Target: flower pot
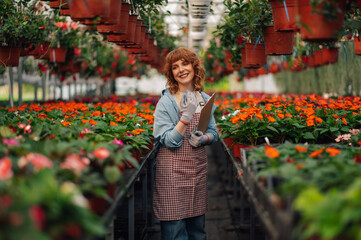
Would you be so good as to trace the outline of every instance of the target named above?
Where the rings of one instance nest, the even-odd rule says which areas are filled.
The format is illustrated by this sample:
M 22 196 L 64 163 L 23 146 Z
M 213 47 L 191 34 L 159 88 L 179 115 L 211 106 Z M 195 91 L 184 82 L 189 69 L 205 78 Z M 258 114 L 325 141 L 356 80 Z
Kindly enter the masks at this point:
M 361 38 L 359 37 L 355 37 L 354 40 L 354 44 L 355 54 L 357 55 L 361 55 Z
M 110 0 L 71 0 L 73 1 L 69 2 L 71 17 L 74 21 L 81 19 L 89 19 L 97 17 L 104 18 L 109 17 L 110 11 Z
M 265 43 L 265 49 L 266 55 L 289 55 L 293 53 L 294 39 L 294 32 L 292 31 L 283 31 L 277 32 L 275 31 L 273 26 L 265 26 L 267 27 L 263 27 L 263 32 Z
M 125 34 L 127 33 L 129 17 L 129 13 L 131 5 L 127 3 L 122 3 L 121 10 L 121 15 L 118 23 L 114 25 L 111 27 L 113 34 L 119 35 L 120 34 Z
M 245 48 L 246 58 L 247 64 L 258 65 L 265 65 L 267 62 L 267 57 L 265 51 L 265 49 L 262 44 L 258 44 L 256 45 L 252 43 L 247 43 L 245 44 Z
M 70 9 L 60 9 L 60 15 L 63 16 L 70 16 Z
M 246 51 L 245 48 L 241 48 L 241 53 L 242 63 L 242 67 L 245 68 L 257 68 L 261 66 L 257 64 L 249 64 L 247 61 Z
M 337 18 L 332 20 L 327 20 L 323 14 L 319 13 L 314 13 L 315 9 L 310 5 L 310 0 L 298 0 L 298 12 L 300 16 L 301 26 L 300 31 L 301 35 L 301 39 L 305 41 L 316 42 L 323 42 L 336 41 L 338 34 L 337 32 L 342 29 L 344 23 L 345 7 L 345 1 L 336 1 L 341 11 L 336 13 Z M 322 11 L 322 5 L 318 5 L 315 11 Z
M 318 67 L 323 65 L 323 54 L 321 50 L 317 50 L 319 51 L 315 51 L 314 54 L 315 67 Z
M 110 42 L 114 42 L 120 45 L 124 45 L 133 44 L 135 40 L 135 33 L 137 22 L 137 15 L 130 15 L 129 17 L 127 30 L 126 34 L 122 35 L 115 35 L 113 34 L 108 36 L 108 41 Z
M 333 64 L 337 62 L 338 60 L 338 58 L 339 48 L 333 47 L 335 48 L 323 48 L 322 51 L 323 64 Z
M 101 20 L 101 24 L 117 24 L 119 21 L 121 14 L 122 0 L 111 0 L 110 3 L 110 9 L 109 16 L 104 18 Z
M 19 64 L 19 60 L 20 56 L 21 48 L 17 47 L 12 47 L 6 46 L 8 47 L 0 47 L 0 65 L 3 66 L 18 66 Z
M 67 48 L 50 48 L 49 51 L 50 62 L 65 62 L 66 56 Z
M 312 56 L 311 54 L 308 58 L 308 66 L 312 68 L 315 67 L 316 67 L 315 57 L 313 53 Z
M 69 9 L 69 4 L 68 6 L 67 0 L 55 0 L 57 1 L 53 1 L 49 2 L 49 6 L 54 9 L 56 9 L 60 7 L 60 5 L 62 9 Z
M 286 1 L 287 13 L 286 11 L 283 2 L 279 2 L 278 0 L 270 0 L 270 2 L 272 10 L 273 19 L 275 31 L 284 31 L 295 30 L 297 29 L 295 23 L 295 18 L 297 14 L 297 9 L 296 0 L 286 0 L 285 3 Z M 287 18 L 287 14 L 288 12 L 288 16 Z

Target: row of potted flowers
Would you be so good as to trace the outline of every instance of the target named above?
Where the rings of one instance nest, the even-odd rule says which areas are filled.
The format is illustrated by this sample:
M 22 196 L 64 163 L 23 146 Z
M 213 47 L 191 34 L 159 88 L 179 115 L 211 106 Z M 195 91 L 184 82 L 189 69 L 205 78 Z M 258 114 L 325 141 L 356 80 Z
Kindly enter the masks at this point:
M 139 163 L 141 154 L 152 148 L 152 132 L 154 100 L 140 101 L 136 98 L 127 101 L 113 97 L 102 103 L 95 103 L 67 102 L 36 104 L 27 104 L 12 108 L 1 108 L 0 136 L 2 143 L 0 147 L 0 221 L 4 227 L 0 232 L 1 239 L 20 239 L 24 236 L 30 236 L 35 239 L 78 239 L 86 235 L 99 236 L 105 234 L 105 230 L 101 223 L 98 215 L 106 210 L 107 202 L 111 202 L 115 192 L 115 186 L 120 185 L 124 186 L 123 172 L 128 168 L 137 167 Z

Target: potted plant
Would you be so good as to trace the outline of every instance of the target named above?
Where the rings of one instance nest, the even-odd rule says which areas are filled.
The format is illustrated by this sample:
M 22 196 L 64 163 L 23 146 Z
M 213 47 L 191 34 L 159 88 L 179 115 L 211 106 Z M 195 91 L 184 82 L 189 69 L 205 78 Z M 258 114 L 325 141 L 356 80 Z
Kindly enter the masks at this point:
M 69 48 L 73 48 L 78 46 L 79 42 L 80 36 L 79 26 L 74 22 L 68 23 L 65 19 L 56 17 L 49 27 L 53 30 L 50 36 L 50 62 L 64 62 L 66 57 L 66 53 Z
M 272 10 L 272 14 L 274 25 L 275 31 L 282 31 L 297 30 L 296 25 L 297 5 L 297 0 L 269 0 Z
M 299 23 L 302 40 L 315 42 L 336 41 L 338 36 L 338 31 L 340 31 L 344 24 L 345 8 L 346 4 L 345 1 L 331 0 L 298 0 L 298 13 L 300 16 Z

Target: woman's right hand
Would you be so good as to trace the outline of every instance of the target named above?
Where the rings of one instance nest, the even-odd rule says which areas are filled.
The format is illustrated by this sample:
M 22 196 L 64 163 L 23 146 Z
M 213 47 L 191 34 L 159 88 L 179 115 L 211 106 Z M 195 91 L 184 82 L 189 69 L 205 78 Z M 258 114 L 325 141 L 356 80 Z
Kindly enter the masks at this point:
M 188 90 L 187 89 L 186 94 L 183 95 L 180 103 L 182 114 L 181 121 L 186 123 L 190 123 L 197 108 L 199 103 L 198 102 L 196 95 L 192 92 Z

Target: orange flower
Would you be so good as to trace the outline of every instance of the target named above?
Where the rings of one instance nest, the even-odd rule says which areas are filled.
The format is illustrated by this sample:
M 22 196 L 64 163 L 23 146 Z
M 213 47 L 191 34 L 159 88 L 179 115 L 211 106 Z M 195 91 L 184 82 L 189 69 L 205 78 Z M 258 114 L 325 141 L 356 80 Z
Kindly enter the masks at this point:
M 276 121 L 273 117 L 269 116 L 268 119 L 270 122 L 275 122 Z
M 314 158 L 318 156 L 323 153 L 324 149 L 322 148 L 317 150 L 316 150 L 311 153 L 310 152 L 310 157 Z
M 263 118 L 262 114 L 257 113 L 255 114 L 258 119 L 262 120 Z
M 307 119 L 307 126 L 314 126 L 315 124 L 313 119 Z
M 298 164 L 297 163 L 296 168 L 299 170 L 305 167 L 305 164 Z
M 278 117 L 281 119 L 284 119 L 285 115 L 280 113 L 278 113 Z
M 118 126 L 118 124 L 112 121 L 110 121 L 110 126 Z
M 278 150 L 274 148 L 269 146 L 265 146 L 265 153 L 268 157 L 272 158 L 276 158 L 279 157 L 280 154 L 279 154 Z
M 343 123 L 346 125 L 348 125 L 346 119 L 344 118 L 342 118 Z
M 326 149 L 326 152 L 328 152 L 330 156 L 335 156 L 341 153 L 342 152 L 338 149 L 336 148 L 332 148 L 330 147 Z
M 323 121 L 324 120 L 318 117 L 315 117 L 316 123 L 322 123 Z
M 82 123 L 85 124 L 90 122 L 90 120 L 82 120 Z
M 93 120 L 90 120 L 90 124 L 93 125 L 97 125 L 97 122 Z
M 63 121 L 61 122 L 64 127 L 66 127 L 70 124 L 72 123 L 68 121 Z
M 295 147 L 296 151 L 301 152 L 307 152 L 308 150 L 308 148 L 307 147 L 303 147 L 299 145 L 296 145 Z
M 100 147 L 98 148 L 93 151 L 93 155 L 97 158 L 101 160 L 104 160 L 110 156 L 110 152 L 104 147 Z
M 285 117 L 291 117 L 293 116 L 289 113 L 287 113 L 286 112 Z
M 133 135 L 139 135 L 140 133 L 146 131 L 143 129 L 136 129 L 132 131 Z
M 41 113 L 37 115 L 39 118 L 43 119 L 43 120 L 47 118 L 47 115 L 45 113 Z

